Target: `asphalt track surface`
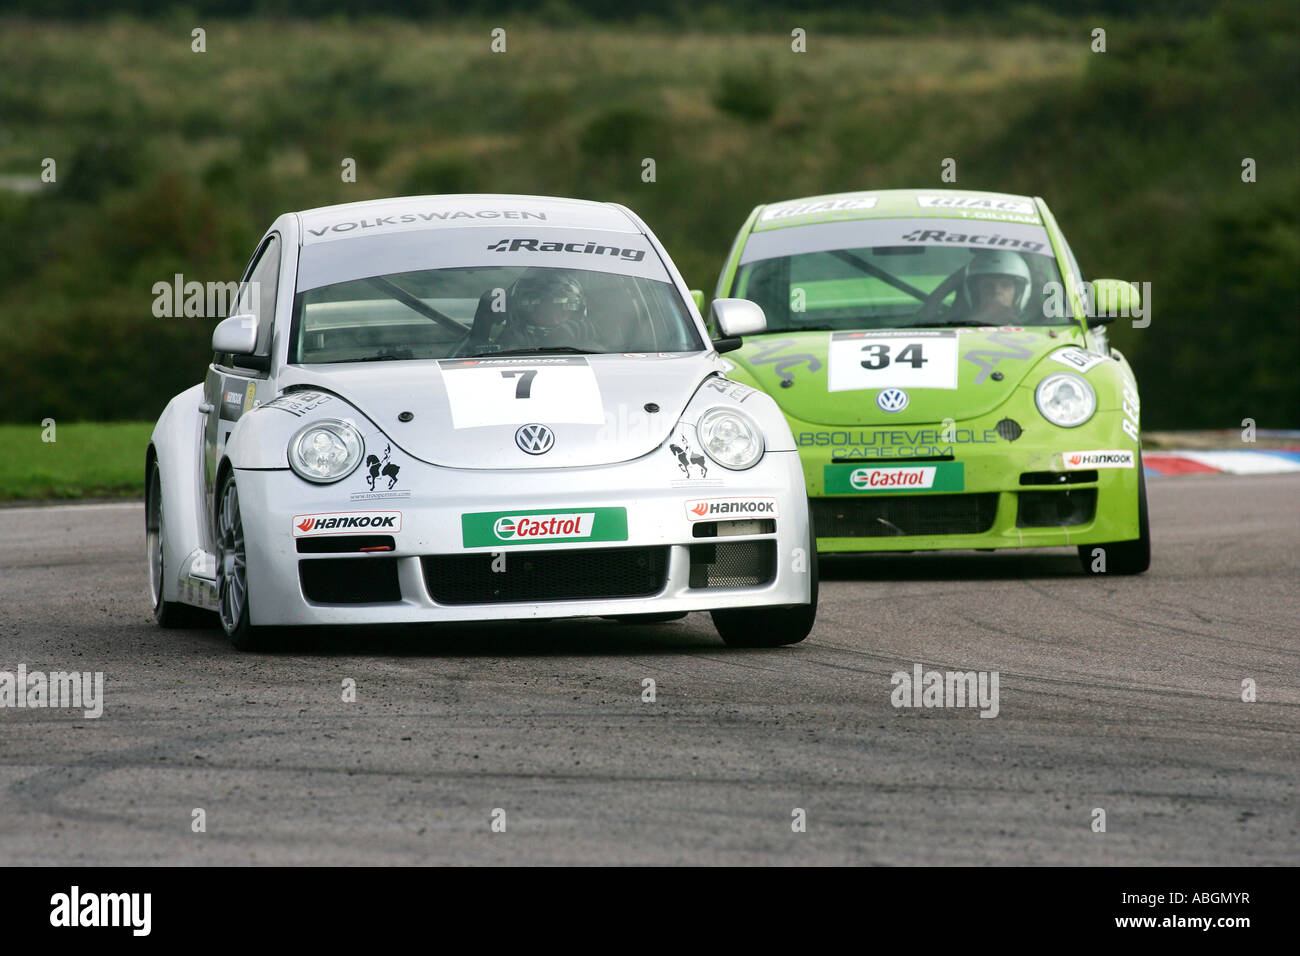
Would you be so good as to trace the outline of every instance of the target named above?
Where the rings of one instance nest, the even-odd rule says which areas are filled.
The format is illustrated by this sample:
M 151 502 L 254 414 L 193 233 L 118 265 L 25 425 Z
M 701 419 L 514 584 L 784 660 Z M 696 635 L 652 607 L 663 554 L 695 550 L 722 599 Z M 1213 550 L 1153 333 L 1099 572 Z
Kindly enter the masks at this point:
M 56 709 L 0 709 L 0 864 L 472 864 L 664 863 L 733 864 L 1300 864 L 1300 475 L 1151 479 L 1154 566 L 1141 578 L 1087 579 L 1069 550 L 867 557 L 824 561 L 819 623 L 803 645 L 775 650 L 727 650 L 704 614 L 666 625 L 632 627 L 596 620 L 524 626 L 308 634 L 306 644 L 270 656 L 237 653 L 217 630 L 159 631 L 147 609 L 142 504 L 0 509 L 0 670 L 103 670 L 106 679 L 103 717 Z M 891 673 L 927 668 L 1000 672 L 999 716 L 986 720 L 974 709 L 894 709 Z M 344 678 L 357 681 L 357 702 L 341 701 Z M 1257 682 L 1257 701 L 1241 701 L 1243 678 Z M 193 809 L 206 811 L 206 833 L 192 833 Z M 1093 832 L 1094 807 L 1106 810 L 1106 833 Z M 642 702 L 643 679 L 656 681 L 656 701 Z M 793 832 L 795 807 L 806 812 L 806 832 Z M 496 809 L 505 810 L 505 833 L 490 827 Z

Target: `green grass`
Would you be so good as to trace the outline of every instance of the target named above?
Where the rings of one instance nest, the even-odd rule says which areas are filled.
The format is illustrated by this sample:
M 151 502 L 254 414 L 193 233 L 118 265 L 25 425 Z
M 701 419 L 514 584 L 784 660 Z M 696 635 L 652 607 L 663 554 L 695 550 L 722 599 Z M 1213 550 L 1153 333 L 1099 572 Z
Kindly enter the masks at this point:
M 57 180 L 29 193 L 0 190 L 0 376 L 6 390 L 0 420 L 154 419 L 170 397 L 197 381 L 210 357 L 211 320 L 153 317 L 154 282 L 226 280 L 238 277 L 262 231 L 283 211 L 386 196 L 454 192 L 516 192 L 623 202 L 636 210 L 664 242 L 690 286 L 711 292 L 736 230 L 757 202 L 857 189 L 939 186 L 942 160 L 957 160 L 957 187 L 1041 195 L 1048 200 L 1086 274 L 1151 283 L 1154 318 L 1148 330 L 1112 325 L 1112 340 L 1134 363 L 1147 427 L 1218 429 L 1254 417 L 1261 427 L 1294 427 L 1300 403 L 1300 262 L 1298 121 L 1295 90 L 1300 7 L 1286 0 L 1226 0 L 1209 16 L 1108 17 L 1109 53 L 1090 52 L 1091 18 L 1066 23 L 1026 6 L 998 33 L 996 18 L 865 32 L 810 29 L 808 53 L 792 53 L 787 28 L 735 33 L 691 7 L 691 30 L 664 25 L 562 27 L 511 18 L 508 53 L 491 53 L 486 24 L 476 20 L 206 20 L 208 53 L 190 52 L 191 16 L 74 22 L 0 18 L 0 176 L 37 177 L 45 159 L 57 160 Z M 1241 162 L 1247 155 L 1258 163 L 1258 182 L 1242 183 Z M 340 162 L 355 159 L 357 181 L 342 182 Z M 646 158 L 656 160 L 656 182 L 641 180 Z
M 142 422 L 120 423 L 77 423 L 55 424 L 52 442 L 43 440 L 46 430 L 37 425 L 0 425 L 0 500 L 105 497 L 143 497 L 143 457 L 153 425 Z

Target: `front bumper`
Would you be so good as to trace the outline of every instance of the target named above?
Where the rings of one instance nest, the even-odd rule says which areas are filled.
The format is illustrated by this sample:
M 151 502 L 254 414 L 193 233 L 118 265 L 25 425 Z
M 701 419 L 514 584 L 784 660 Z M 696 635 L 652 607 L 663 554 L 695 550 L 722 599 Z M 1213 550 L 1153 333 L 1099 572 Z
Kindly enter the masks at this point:
M 285 469 L 235 471 L 246 539 L 251 623 L 256 626 L 369 624 L 547 619 L 598 615 L 607 616 L 805 604 L 809 602 L 807 498 L 797 453 L 769 451 L 758 465 L 742 473 L 711 466 L 703 478 L 694 464 L 684 473 L 675 455 L 663 447 L 636 461 L 586 468 L 493 471 L 440 468 L 410 459 L 401 461 L 400 485 L 410 496 L 356 500 L 356 475 L 333 485 L 312 485 Z M 623 540 L 600 538 L 581 542 L 489 543 L 481 536 L 494 522 L 479 520 L 467 538 L 462 516 L 499 513 L 602 512 L 598 509 L 626 510 Z M 294 516 L 400 511 L 400 530 L 374 529 L 380 540 L 390 537 L 392 550 L 301 553 L 302 541 L 324 541 L 335 536 L 294 537 Z M 697 537 L 711 522 L 689 520 L 685 502 L 708 498 L 775 498 L 775 516 L 757 533 Z M 594 580 L 617 566 L 644 584 L 646 573 L 658 573 L 651 592 L 634 582 L 636 596 L 529 599 L 531 580 L 561 581 L 575 567 Z M 732 578 L 702 573 L 702 562 L 717 560 L 724 547 L 750 543 L 750 553 L 771 554 L 770 577 L 765 583 L 728 586 Z M 321 562 L 355 562 L 322 569 L 339 585 L 338 596 L 375 577 L 390 582 L 381 601 L 331 600 L 319 585 Z M 466 592 L 441 574 L 471 574 L 487 600 L 464 604 Z M 654 555 L 650 569 L 640 566 L 639 554 Z M 377 541 L 366 531 L 357 531 L 372 547 Z M 577 591 L 602 590 L 577 581 Z M 523 583 L 510 575 L 540 575 Z M 305 578 L 302 564 L 313 565 Z
M 1138 456 L 1136 444 L 1124 434 L 1120 411 L 1098 412 L 1086 425 L 1072 430 L 1052 426 L 1035 413 L 1009 417 L 1001 410 L 984 418 L 947 424 L 948 441 L 944 440 L 945 424 L 884 427 L 856 426 L 841 428 L 790 421 L 801 454 L 820 553 L 848 552 L 1022 548 L 1111 543 L 1138 538 Z M 933 467 L 926 490 L 855 488 L 849 479 L 858 468 Z M 1132 467 L 1065 468 L 1063 452 L 1131 449 Z

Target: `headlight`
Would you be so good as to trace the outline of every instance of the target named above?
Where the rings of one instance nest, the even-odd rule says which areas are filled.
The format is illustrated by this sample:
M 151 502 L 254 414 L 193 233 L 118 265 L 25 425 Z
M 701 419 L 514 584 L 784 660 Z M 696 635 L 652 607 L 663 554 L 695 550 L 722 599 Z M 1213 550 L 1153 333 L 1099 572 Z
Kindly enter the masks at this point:
M 360 462 L 363 454 L 363 442 L 359 433 L 351 424 L 338 420 L 321 420 L 306 426 L 298 431 L 290 441 L 288 449 L 289 464 L 293 471 L 306 480 L 316 483 L 329 483 L 343 479 L 353 472 Z
M 1058 426 L 1069 428 L 1081 425 L 1088 421 L 1096 411 L 1096 398 L 1094 390 L 1088 382 L 1077 375 L 1066 372 L 1048 375 L 1037 386 L 1035 400 L 1040 413 L 1050 422 Z
M 711 459 L 722 466 L 734 470 L 744 470 L 753 466 L 764 454 L 764 445 L 761 433 L 756 425 L 746 416 L 734 410 L 723 408 L 714 408 L 704 413 L 697 424 L 697 433 L 704 449 Z

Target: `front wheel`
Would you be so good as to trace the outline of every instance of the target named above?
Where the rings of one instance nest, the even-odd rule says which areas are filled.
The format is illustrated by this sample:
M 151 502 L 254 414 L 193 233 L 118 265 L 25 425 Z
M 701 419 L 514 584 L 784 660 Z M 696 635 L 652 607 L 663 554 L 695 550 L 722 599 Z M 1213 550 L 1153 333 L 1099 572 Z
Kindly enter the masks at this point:
M 1138 493 L 1139 537 L 1135 540 L 1106 544 L 1079 545 L 1078 552 L 1080 562 L 1085 573 L 1096 575 L 1131 575 L 1146 572 L 1150 565 L 1150 534 L 1145 477 L 1140 451 L 1137 458 L 1139 488 Z
M 235 479 L 232 475 L 223 485 L 217 499 L 216 530 L 216 562 L 218 582 L 218 612 L 223 629 L 236 648 L 242 650 L 255 650 L 264 648 L 266 643 L 264 629 L 251 627 L 250 616 L 245 539 Z
M 711 612 L 715 627 L 726 644 L 732 647 L 774 647 L 795 644 L 806 638 L 814 626 L 818 602 L 819 572 L 816 538 L 810 515 L 809 528 L 808 571 L 811 575 L 810 586 L 810 603 L 803 605 L 716 610 Z
M 726 645 L 733 647 L 774 647 L 799 643 L 810 633 L 815 622 L 816 604 L 785 607 L 768 607 L 719 610 L 710 612 L 715 626 Z

